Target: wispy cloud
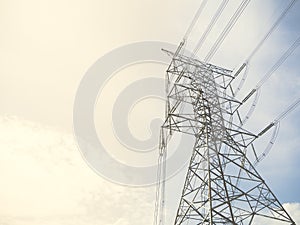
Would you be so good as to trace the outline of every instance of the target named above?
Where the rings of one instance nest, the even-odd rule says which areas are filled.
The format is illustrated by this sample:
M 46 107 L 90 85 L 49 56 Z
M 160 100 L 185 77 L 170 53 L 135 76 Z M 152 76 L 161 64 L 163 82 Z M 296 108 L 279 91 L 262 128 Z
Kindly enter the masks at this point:
M 32 225 L 39 224 L 52 225 L 56 224 L 67 225 L 95 224 L 114 225 L 145 224 L 151 224 L 154 204 L 154 192 L 152 188 L 135 189 L 110 183 L 100 177 L 89 168 L 81 157 L 72 136 L 61 132 L 49 127 L 44 127 L 38 124 L 12 117 L 0 117 L 0 126 L 1 140 L 0 145 L 1 152 L 0 165 L 1 186 L 0 223 L 10 225 Z

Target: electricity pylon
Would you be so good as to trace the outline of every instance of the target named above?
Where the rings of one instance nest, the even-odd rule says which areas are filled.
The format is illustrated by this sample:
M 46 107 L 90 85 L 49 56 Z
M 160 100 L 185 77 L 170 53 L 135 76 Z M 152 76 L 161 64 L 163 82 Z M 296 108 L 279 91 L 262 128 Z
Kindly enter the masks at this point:
M 273 125 L 271 124 L 258 134 L 254 134 L 242 128 L 243 122 L 239 109 L 250 97 L 252 93 L 241 102 L 236 99 L 231 82 L 243 71 L 243 66 L 236 72 L 213 65 L 182 54 L 183 42 L 175 53 L 165 51 L 172 56 L 172 60 L 167 70 L 167 99 L 166 120 L 162 127 L 160 144 L 161 160 L 165 162 L 166 143 L 174 131 L 195 136 L 195 141 L 175 221 L 175 225 L 193 225 L 234 224 L 238 225 L 253 224 L 264 224 L 263 220 L 268 220 L 272 223 L 287 224 L 295 224 L 276 197 L 254 167 L 251 157 L 258 158 L 253 144 L 255 140 L 269 130 Z M 164 205 L 164 186 L 162 190 L 160 204 Z M 157 222 L 163 225 L 163 218 Z M 158 206 L 162 212 L 164 206 Z M 163 166 L 163 173 L 165 173 L 165 166 Z

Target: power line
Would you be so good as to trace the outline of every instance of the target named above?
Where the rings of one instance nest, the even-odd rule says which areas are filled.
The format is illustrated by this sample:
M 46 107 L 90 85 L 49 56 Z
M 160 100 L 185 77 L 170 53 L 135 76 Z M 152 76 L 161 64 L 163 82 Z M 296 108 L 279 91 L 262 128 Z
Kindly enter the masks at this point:
M 193 52 L 193 55 L 196 55 L 199 50 L 202 46 L 211 30 L 219 18 L 225 8 L 228 3 L 228 0 L 223 0 L 210 22 L 204 33 L 203 33 L 196 46 Z
M 295 42 L 293 44 L 282 56 L 273 66 L 264 76 L 258 83 L 255 88 L 256 89 L 260 88 L 271 76 L 286 60 L 294 51 L 300 44 L 300 35 Z
M 265 35 L 255 48 L 253 50 L 248 57 L 246 61 L 248 61 L 248 63 L 261 47 L 266 40 L 270 37 L 273 32 L 278 26 L 282 20 L 287 14 L 290 9 L 294 6 L 297 1 L 298 0 L 292 0 L 281 14 L 278 18 Z
M 277 117 L 276 118 L 274 121 L 275 122 L 283 120 L 287 115 L 297 108 L 300 104 L 300 98 L 299 98 L 293 103 L 284 111 Z
M 185 42 L 188 38 L 191 32 L 199 18 L 208 1 L 209 0 L 203 0 L 195 15 L 186 32 L 183 38 L 183 39 Z
M 267 32 L 257 45 L 252 51 L 244 62 L 242 66 L 246 65 L 246 69 L 244 73 L 243 77 L 239 84 L 237 88 L 234 92 L 234 95 L 236 95 L 241 89 L 246 79 L 248 74 L 248 70 L 249 64 L 254 55 L 256 54 L 263 45 L 268 39 L 278 26 L 283 19 L 287 14 L 290 9 L 294 6 L 297 1 L 298 0 L 292 0 L 280 15 Z
M 167 153 L 166 149 L 167 143 L 171 137 L 170 135 L 164 133 L 164 128 L 161 128 L 160 134 L 159 147 L 158 167 L 157 176 L 157 182 L 156 193 L 155 206 L 154 221 L 154 225 L 162 225 L 164 224 L 164 220 L 165 200 L 165 189 L 166 169 L 166 165 Z
M 243 0 L 242 2 L 237 9 L 226 26 L 221 33 L 211 49 L 205 58 L 204 61 L 207 62 L 212 58 L 220 46 L 239 18 L 251 0 Z
M 259 91 L 262 86 L 267 82 L 274 73 L 286 60 L 295 50 L 300 44 L 300 35 L 297 39 L 291 46 L 280 58 L 271 68 L 263 77 L 257 84 L 242 101 L 242 103 L 241 105 L 248 101 L 253 94 L 255 94 L 255 97 L 249 111 L 248 112 L 242 123 L 244 124 L 250 117 L 252 114 L 257 104 L 259 96 Z

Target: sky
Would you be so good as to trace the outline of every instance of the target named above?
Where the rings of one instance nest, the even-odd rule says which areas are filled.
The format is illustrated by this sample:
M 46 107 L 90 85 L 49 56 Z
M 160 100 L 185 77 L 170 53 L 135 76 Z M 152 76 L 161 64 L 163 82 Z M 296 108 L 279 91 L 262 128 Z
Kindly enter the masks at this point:
M 73 131 L 73 106 L 78 87 L 90 67 L 100 58 L 112 50 L 130 43 L 150 40 L 165 42 L 178 45 L 201 2 L 194 0 L 185 1 L 131 0 L 126 1 L 90 0 L 85 1 L 51 0 L 1 0 L 0 5 L 0 72 L 1 76 L 0 89 L 0 126 L 1 134 L 0 149 L 2 155 L 0 165 L 1 188 L 0 197 L 0 222 L 5 225 L 44 224 L 79 225 L 83 224 L 108 225 L 119 225 L 152 224 L 155 194 L 155 186 L 138 187 L 116 184 L 96 173 L 86 162 L 79 149 Z M 112 110 L 119 96 L 131 83 L 149 78 L 164 79 L 166 64 L 147 63 L 124 67 L 106 80 L 95 107 L 95 124 L 97 132 L 107 151 L 119 161 L 137 166 L 156 165 L 157 153 L 155 149 L 146 153 L 125 150 L 128 146 L 124 140 L 117 139 L 113 127 Z M 300 209 L 299 142 L 299 110 L 298 108 L 281 121 L 279 134 L 271 153 L 257 166 L 258 170 L 296 222 L 300 223 Z M 240 66 L 288 2 L 273 0 L 262 1 L 252 0 L 248 7 L 210 62 L 234 70 Z M 266 126 L 289 105 L 300 96 L 299 53 L 298 48 L 262 88 L 259 102 L 253 115 L 246 127 L 257 133 Z M 243 88 L 237 97 L 241 98 L 250 91 L 282 54 L 300 36 L 299 17 L 300 4 L 298 2 L 270 38 L 251 60 L 247 79 Z M 146 96 L 141 100 L 134 103 L 126 115 L 129 129 L 137 140 L 144 141 L 153 135 L 156 139 L 159 133 L 157 128 L 149 125 L 154 118 L 164 118 L 164 102 L 156 96 Z M 185 174 L 184 167 L 179 173 L 168 180 L 166 197 L 167 205 L 167 220 L 170 225 L 174 219 Z M 203 58 L 240 1 L 230 1 L 223 16 L 209 36 L 198 57 Z M 208 23 L 214 11 L 216 1 L 210 1 L 200 18 L 189 38 L 189 48 L 193 47 Z M 267 142 L 267 137 L 258 144 L 260 150 Z M 133 90 L 133 94 L 141 95 Z M 149 83 L 144 86 L 152 87 Z

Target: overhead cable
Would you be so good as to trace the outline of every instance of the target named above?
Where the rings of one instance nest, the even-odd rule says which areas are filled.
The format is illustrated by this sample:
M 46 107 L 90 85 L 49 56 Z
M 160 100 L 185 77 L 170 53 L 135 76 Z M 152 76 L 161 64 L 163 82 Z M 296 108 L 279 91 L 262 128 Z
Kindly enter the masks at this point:
M 208 35 L 219 18 L 225 8 L 228 3 L 229 0 L 223 0 L 221 4 L 219 6 L 216 12 L 210 22 L 204 33 L 203 33 L 196 46 L 193 52 L 193 56 L 195 56 L 202 46 L 206 39 Z
M 212 58 L 220 46 L 239 18 L 251 0 L 243 0 L 235 12 L 226 26 L 223 30 L 205 58 L 204 61 L 207 62 Z
M 278 26 L 282 20 L 287 14 L 290 9 L 294 6 L 297 1 L 298 0 L 292 0 L 285 9 L 280 15 L 265 35 L 258 44 L 253 50 L 248 57 L 246 61 L 248 61 L 248 63 L 257 52 L 268 38 L 270 37 L 273 32 Z
M 185 42 L 188 38 L 191 32 L 199 18 L 208 1 L 209 0 L 203 0 L 195 15 L 186 32 L 183 38 L 183 39 Z

